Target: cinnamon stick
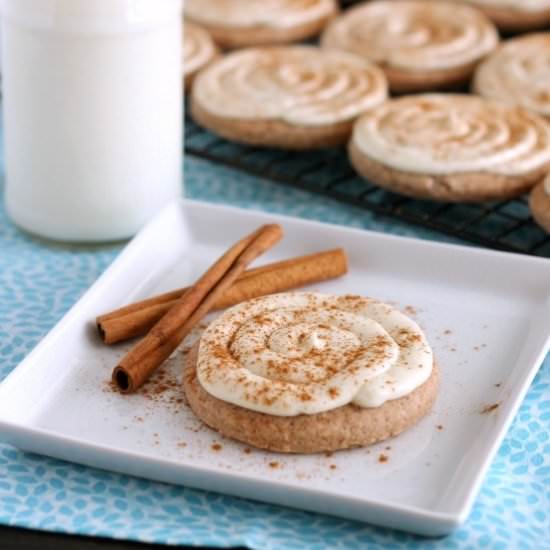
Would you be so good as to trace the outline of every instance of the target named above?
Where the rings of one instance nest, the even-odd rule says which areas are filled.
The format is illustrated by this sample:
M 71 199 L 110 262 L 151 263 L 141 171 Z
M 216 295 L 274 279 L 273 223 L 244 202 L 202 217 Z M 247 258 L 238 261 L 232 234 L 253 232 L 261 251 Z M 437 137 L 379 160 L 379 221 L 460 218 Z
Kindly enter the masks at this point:
M 347 272 L 347 259 L 343 249 L 334 249 L 269 264 L 245 271 L 214 305 L 213 310 L 222 309 L 256 297 L 288 290 L 338 277 Z M 176 302 L 189 288 L 182 288 L 125 306 L 96 318 L 98 329 L 104 343 L 112 344 L 145 334 Z
M 160 364 L 166 360 L 190 331 L 212 308 L 219 299 L 243 272 L 249 263 L 276 244 L 282 238 L 282 228 L 276 224 L 263 226 L 234 245 L 213 264 L 185 293 L 152 328 L 147 335 L 128 352 L 114 369 L 112 377 L 114 382 L 123 393 L 133 392 L 141 386 Z

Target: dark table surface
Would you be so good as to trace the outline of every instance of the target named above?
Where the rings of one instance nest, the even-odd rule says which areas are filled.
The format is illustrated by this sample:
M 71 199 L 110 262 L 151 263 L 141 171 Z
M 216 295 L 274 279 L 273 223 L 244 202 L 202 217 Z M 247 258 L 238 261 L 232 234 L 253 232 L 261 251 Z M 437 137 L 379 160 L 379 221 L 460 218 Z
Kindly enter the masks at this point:
M 161 545 L 122 541 L 104 538 L 95 538 L 54 533 L 12 527 L 0 526 L 0 550 L 20 550 L 24 549 L 33 550 L 157 550 L 177 547 L 169 547 Z M 187 546 L 178 546 L 179 549 L 191 548 Z

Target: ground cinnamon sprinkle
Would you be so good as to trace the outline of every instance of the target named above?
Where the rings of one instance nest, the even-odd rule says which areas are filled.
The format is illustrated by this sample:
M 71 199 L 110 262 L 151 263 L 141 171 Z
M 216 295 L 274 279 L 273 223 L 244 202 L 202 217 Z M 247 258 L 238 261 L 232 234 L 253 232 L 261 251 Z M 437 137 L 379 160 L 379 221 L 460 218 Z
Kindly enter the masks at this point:
M 400 346 L 405 348 L 410 347 L 422 340 L 421 339 L 421 336 L 412 332 L 407 329 L 400 329 L 397 334 L 396 340 L 399 345 Z
M 378 458 L 378 462 L 383 463 L 387 462 L 389 459 L 389 457 L 388 456 L 384 454 L 380 454 Z
M 496 410 L 500 405 L 500 403 L 493 403 L 495 404 L 488 405 L 481 409 L 480 414 L 489 414 Z
M 216 452 L 218 452 L 222 450 L 223 446 L 218 443 L 214 443 L 211 445 L 211 449 Z
M 103 390 L 103 393 L 108 393 L 112 392 L 119 393 L 119 391 L 117 386 L 111 379 L 104 381 L 102 392 Z
M 448 329 L 447 328 L 444 332 L 445 335 L 449 335 L 452 334 L 452 331 Z
M 499 388 L 501 387 L 501 383 L 497 383 L 493 385 L 496 387 Z
M 247 447 L 242 451 L 246 454 L 250 454 L 252 452 L 250 448 L 248 447 Z
M 340 393 L 339 389 L 335 387 L 330 387 L 332 388 L 329 388 L 328 392 L 331 398 L 333 398 L 333 399 L 339 396 L 340 394 Z
M 337 468 L 336 464 L 331 464 L 330 466 L 330 470 L 331 469 L 333 470 Z
M 437 430 L 441 431 L 442 429 L 443 431 L 443 425 L 438 425 L 436 426 Z
M 273 469 L 279 468 L 279 462 L 275 461 L 271 461 L 273 462 L 269 462 L 269 467 Z
M 332 457 L 334 453 L 332 452 L 326 452 L 325 451 L 324 456 L 328 458 L 328 457 Z

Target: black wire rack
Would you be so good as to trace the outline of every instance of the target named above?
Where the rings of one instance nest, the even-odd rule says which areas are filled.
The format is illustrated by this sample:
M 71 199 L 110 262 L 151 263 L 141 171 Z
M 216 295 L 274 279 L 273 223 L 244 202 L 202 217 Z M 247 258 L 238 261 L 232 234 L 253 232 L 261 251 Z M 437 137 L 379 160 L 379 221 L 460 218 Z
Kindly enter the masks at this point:
M 323 195 L 373 212 L 380 215 L 414 224 L 493 249 L 550 257 L 550 236 L 537 226 L 532 219 L 526 199 L 522 197 L 513 200 L 476 204 L 457 204 L 415 200 L 384 191 L 357 175 L 349 163 L 344 149 L 334 149 L 306 152 L 280 151 L 236 144 L 216 136 L 197 125 L 187 115 L 185 133 L 185 153 L 246 172 L 277 183 Z
M 550 237 L 533 220 L 525 197 L 504 201 L 476 204 L 458 204 L 416 200 L 384 191 L 357 175 L 351 166 L 344 149 L 335 149 L 305 152 L 280 151 L 236 144 L 218 137 L 197 125 L 186 114 L 185 141 L 185 154 L 197 157 L 221 164 L 288 186 L 312 192 L 371 211 L 379 215 L 410 223 L 489 248 L 550 258 Z M 340 4 L 345 8 L 355 4 L 358 0 L 341 0 Z

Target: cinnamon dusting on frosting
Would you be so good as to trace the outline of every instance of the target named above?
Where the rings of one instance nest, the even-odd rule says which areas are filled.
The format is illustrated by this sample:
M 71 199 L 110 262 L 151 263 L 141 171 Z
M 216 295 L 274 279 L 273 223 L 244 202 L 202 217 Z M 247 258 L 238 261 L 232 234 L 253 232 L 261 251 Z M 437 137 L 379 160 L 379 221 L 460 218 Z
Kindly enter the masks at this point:
M 526 35 L 506 41 L 497 51 L 486 59 L 478 68 L 475 75 L 474 84 L 475 90 L 483 96 L 521 106 L 548 117 L 550 113 L 550 33 L 539 33 Z
M 440 70 L 467 65 L 477 61 L 492 51 L 498 42 L 498 35 L 494 26 L 486 16 L 469 6 L 447 2 L 435 2 L 428 0 L 412 0 L 398 3 L 386 0 L 380 0 L 361 4 L 349 10 L 329 24 L 322 37 L 322 45 L 327 48 L 336 48 L 360 55 L 383 66 L 413 71 Z
M 186 0 L 185 5 L 185 15 L 204 24 L 233 28 L 237 31 L 241 28 L 247 28 L 259 26 L 284 29 L 313 22 L 320 18 L 330 16 L 335 10 L 335 0 L 261 0 L 261 2 L 257 0 Z
M 253 300 L 230 309 L 209 327 L 202 336 L 197 364 L 198 379 L 205 389 L 218 398 L 258 411 L 287 416 L 320 412 L 353 402 L 362 406 L 377 406 L 387 400 L 406 394 L 430 376 L 432 363 L 431 350 L 417 325 L 395 309 L 379 302 L 356 296 L 327 296 L 310 293 L 271 295 Z M 414 372 L 408 366 L 412 357 L 417 364 L 427 367 Z
M 285 46 L 277 47 L 251 48 L 235 51 L 212 63 L 197 76 L 193 88 L 193 99 L 205 110 L 214 115 L 239 119 L 268 120 L 278 120 L 294 125 L 316 127 L 350 121 L 387 98 L 387 84 L 383 72 L 372 63 L 344 52 L 325 52 L 318 48 L 310 46 Z
M 487 171 L 494 174 L 517 175 L 541 169 L 550 163 L 550 127 L 545 120 L 523 109 L 471 95 L 449 94 L 425 94 L 404 97 L 388 101 L 362 116 L 354 126 L 353 143 L 361 152 L 379 162 L 403 171 L 426 174 L 442 174 Z M 430 114 L 426 113 L 426 106 L 430 106 Z

